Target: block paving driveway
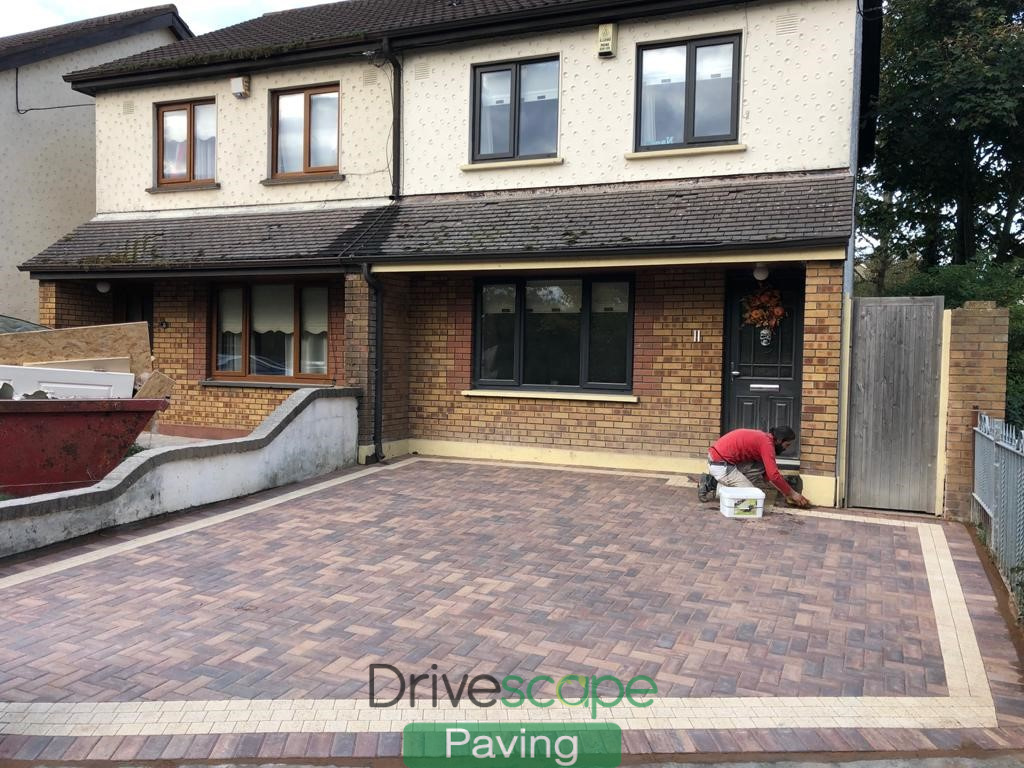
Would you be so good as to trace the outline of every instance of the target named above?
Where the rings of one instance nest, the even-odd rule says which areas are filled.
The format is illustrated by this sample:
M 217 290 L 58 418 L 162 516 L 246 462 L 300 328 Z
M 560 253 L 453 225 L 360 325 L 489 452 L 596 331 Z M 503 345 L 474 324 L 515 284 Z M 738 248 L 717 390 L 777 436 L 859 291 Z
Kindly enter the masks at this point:
M 393 758 L 401 752 L 401 728 L 412 720 L 581 720 L 590 716 L 580 708 L 437 707 L 369 707 L 369 665 L 385 662 L 408 674 L 490 675 L 580 675 L 650 676 L 659 688 L 652 706 L 603 709 L 598 717 L 620 724 L 628 753 L 882 751 L 1023 748 L 1024 686 L 1021 664 L 974 546 L 964 526 L 918 517 L 845 512 L 775 513 L 755 521 L 728 520 L 696 501 L 692 482 L 661 475 L 413 458 L 94 536 L 0 563 L 0 760 Z

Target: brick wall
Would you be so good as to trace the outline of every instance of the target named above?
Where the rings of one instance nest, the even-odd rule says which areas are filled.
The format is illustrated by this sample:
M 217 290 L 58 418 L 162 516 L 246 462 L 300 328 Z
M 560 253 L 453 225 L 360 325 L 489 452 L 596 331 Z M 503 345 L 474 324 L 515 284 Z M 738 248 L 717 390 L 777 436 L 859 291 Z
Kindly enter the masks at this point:
M 359 446 L 367 445 L 372 442 L 373 375 L 370 363 L 370 353 L 375 323 L 371 290 L 360 274 L 347 274 L 344 281 L 345 298 L 344 331 L 344 374 L 345 386 L 360 388 L 363 394 L 358 407 Z
M 719 268 L 640 269 L 636 273 L 633 392 L 640 399 L 638 404 L 504 398 L 471 398 L 459 394 L 471 386 L 473 278 L 462 275 L 418 276 L 410 288 L 408 328 L 410 349 L 409 370 L 409 434 L 413 438 L 465 441 L 487 441 L 600 451 L 623 451 L 702 458 L 721 430 L 725 271 Z M 838 412 L 842 265 L 808 267 L 804 363 L 803 470 L 830 475 L 835 471 Z M 692 340 L 695 329 L 702 331 L 702 342 Z
M 95 289 L 95 282 L 49 281 L 39 281 L 39 315 L 41 324 L 56 328 L 66 328 L 113 323 L 113 306 L 112 291 L 102 295 Z
M 209 284 L 201 281 L 179 281 L 163 280 L 154 284 L 154 366 L 176 381 L 170 407 L 160 417 L 160 430 L 167 432 L 185 432 L 215 436 L 251 431 L 275 408 L 292 394 L 293 390 L 251 386 L 225 388 L 200 385 L 209 376 Z M 329 285 L 329 372 L 338 378 L 344 369 L 344 318 L 343 289 L 339 280 Z
M 633 390 L 640 400 L 637 404 L 552 400 L 468 398 L 459 393 L 471 386 L 473 278 L 459 275 L 418 277 L 411 290 L 409 326 L 410 348 L 409 422 L 411 437 L 466 441 L 493 441 L 550 447 L 702 456 L 720 431 L 724 288 L 724 273 L 713 269 L 639 270 L 636 275 L 636 294 Z M 704 341 L 693 342 L 694 329 L 701 329 Z
M 840 384 L 843 263 L 809 263 L 806 269 L 805 284 L 805 305 L 801 430 L 800 440 L 801 470 L 814 474 L 835 475 L 837 459 Z
M 405 275 L 387 276 L 381 281 L 384 292 L 384 367 L 385 373 L 383 399 L 383 441 L 398 440 L 409 437 L 409 322 L 410 278 Z
M 946 445 L 947 468 L 944 498 L 944 515 L 956 518 L 966 518 L 970 511 L 970 500 L 973 487 L 973 437 L 974 411 L 979 410 L 999 419 L 1005 416 L 1006 368 L 1008 333 L 1008 309 L 996 307 L 993 302 L 967 302 L 962 308 L 951 311 L 951 325 L 949 351 L 949 396 L 947 412 Z

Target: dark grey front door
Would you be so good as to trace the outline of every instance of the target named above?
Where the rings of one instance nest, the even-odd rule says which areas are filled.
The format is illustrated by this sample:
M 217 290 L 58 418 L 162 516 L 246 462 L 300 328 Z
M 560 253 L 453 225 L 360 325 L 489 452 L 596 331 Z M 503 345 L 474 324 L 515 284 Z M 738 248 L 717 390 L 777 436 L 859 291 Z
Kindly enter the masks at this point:
M 803 276 L 796 273 L 773 274 L 761 287 L 748 273 L 731 279 L 727 296 L 727 332 L 725 350 L 725 380 L 723 425 L 724 431 L 739 428 L 766 429 L 773 426 L 789 425 L 797 432 L 798 440 L 783 457 L 792 458 L 799 455 L 802 338 L 803 314 Z M 785 315 L 769 339 L 762 338 L 759 328 L 743 323 L 743 300 L 763 287 L 777 288 L 780 292 Z

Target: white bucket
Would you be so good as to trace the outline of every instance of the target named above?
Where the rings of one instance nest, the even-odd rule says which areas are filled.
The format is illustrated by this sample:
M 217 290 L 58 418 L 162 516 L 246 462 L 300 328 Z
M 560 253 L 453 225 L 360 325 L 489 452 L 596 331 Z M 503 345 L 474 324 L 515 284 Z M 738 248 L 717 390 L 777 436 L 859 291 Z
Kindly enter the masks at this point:
M 761 518 L 763 514 L 765 498 L 764 492 L 754 487 L 729 487 L 718 485 L 718 492 L 720 503 L 720 511 L 723 516 L 739 518 Z

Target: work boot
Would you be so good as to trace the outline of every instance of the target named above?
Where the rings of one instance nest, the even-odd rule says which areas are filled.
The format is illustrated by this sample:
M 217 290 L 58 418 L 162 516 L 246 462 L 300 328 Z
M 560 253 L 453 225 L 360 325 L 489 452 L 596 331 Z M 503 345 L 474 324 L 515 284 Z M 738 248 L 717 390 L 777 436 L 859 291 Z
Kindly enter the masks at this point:
M 713 501 L 715 498 L 715 494 L 717 486 L 717 481 L 709 474 L 700 474 L 697 489 L 699 501 L 704 502 Z

